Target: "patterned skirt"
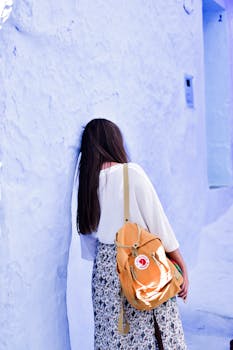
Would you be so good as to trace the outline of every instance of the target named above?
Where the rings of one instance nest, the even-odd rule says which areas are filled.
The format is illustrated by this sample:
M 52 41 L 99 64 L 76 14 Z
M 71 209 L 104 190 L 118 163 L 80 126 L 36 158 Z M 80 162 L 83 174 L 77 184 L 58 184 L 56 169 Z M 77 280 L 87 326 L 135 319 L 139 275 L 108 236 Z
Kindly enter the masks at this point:
M 183 330 L 178 308 L 176 298 L 170 299 L 155 309 L 150 311 L 141 311 L 134 308 L 125 300 L 124 303 L 124 312 L 131 328 L 127 335 L 120 334 L 118 330 L 118 322 L 121 305 L 120 285 L 116 269 L 116 250 L 114 244 L 108 244 L 98 243 L 97 255 L 94 263 L 92 281 L 92 294 L 94 314 L 94 350 L 157 350 L 158 346 L 155 335 L 154 315 L 161 331 L 164 350 L 186 350 L 187 348 L 185 343 Z

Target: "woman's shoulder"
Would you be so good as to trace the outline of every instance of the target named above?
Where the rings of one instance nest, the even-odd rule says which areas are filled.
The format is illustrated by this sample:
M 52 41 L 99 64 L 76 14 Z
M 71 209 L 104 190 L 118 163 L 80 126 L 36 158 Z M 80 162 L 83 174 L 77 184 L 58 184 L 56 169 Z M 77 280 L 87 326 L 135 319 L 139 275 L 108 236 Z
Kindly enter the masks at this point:
M 145 171 L 142 166 L 135 162 L 129 162 L 128 164 L 128 168 L 129 168 L 131 172 L 138 173 L 138 174 L 143 176 L 147 176 Z
M 147 182 L 149 179 L 141 165 L 135 162 L 128 162 L 128 169 L 129 175 L 131 179 L 131 182 L 137 182 L 135 183 L 142 182 Z M 117 164 L 112 166 L 108 168 L 102 169 L 100 172 L 101 178 L 103 178 L 103 175 L 109 176 L 110 174 L 115 178 L 121 178 L 122 175 L 123 163 L 119 163 Z
M 133 162 L 129 162 L 128 165 L 128 167 L 131 171 L 132 169 L 132 172 L 144 173 L 144 171 L 142 167 L 143 166 L 141 166 L 137 163 Z
M 154 195 L 156 191 L 154 186 L 150 178 L 145 171 L 142 166 L 137 163 L 131 162 L 133 163 L 129 163 L 128 162 L 130 183 L 137 193 L 144 196 L 146 194 L 150 194 Z
M 128 165 L 129 170 L 129 174 L 133 176 L 132 177 L 136 182 L 140 181 L 141 182 L 150 182 L 150 180 L 148 176 L 142 166 L 137 163 L 133 162 L 129 162 Z
M 100 174 L 113 173 L 119 173 L 121 172 L 124 165 L 124 163 L 117 163 L 109 167 L 101 169 Z M 143 168 L 137 163 L 133 162 L 127 162 L 128 166 L 129 172 L 137 173 L 139 174 L 143 174 L 144 172 Z

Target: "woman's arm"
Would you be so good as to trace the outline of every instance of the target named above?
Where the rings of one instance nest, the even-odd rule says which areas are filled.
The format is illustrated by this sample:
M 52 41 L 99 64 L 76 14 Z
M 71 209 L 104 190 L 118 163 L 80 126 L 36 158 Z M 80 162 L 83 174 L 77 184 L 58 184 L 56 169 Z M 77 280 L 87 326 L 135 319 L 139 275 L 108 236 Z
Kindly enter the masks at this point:
M 186 269 L 186 265 L 180 252 L 179 249 L 177 249 L 171 252 L 167 253 L 166 253 L 169 259 L 170 258 L 176 261 L 181 268 L 183 273 L 183 283 L 181 286 L 181 290 L 178 295 L 179 297 L 183 298 L 184 301 L 186 301 L 187 297 L 189 284 L 187 268 Z
M 134 184 L 136 200 L 140 209 L 141 215 L 146 225 L 148 230 L 152 233 L 158 235 L 161 240 L 165 250 L 168 256 L 172 259 L 176 261 L 181 268 L 183 272 L 183 277 L 184 281 L 181 287 L 181 292 L 180 290 L 179 296 L 183 298 L 184 302 L 187 297 L 189 283 L 187 269 L 184 261 L 179 250 L 179 243 L 164 211 L 156 191 L 150 180 L 142 168 L 138 165 L 134 165 L 131 172 L 129 173 L 131 177 L 129 182 Z
M 148 231 L 155 234 L 159 236 L 166 252 L 174 251 L 179 248 L 179 243 L 171 226 L 166 215 L 156 191 L 150 180 L 142 168 L 137 165 L 136 168 L 135 166 L 129 174 L 130 176 L 129 180 L 130 184 L 134 184 L 135 193 L 136 201 L 138 205 L 140 212 L 142 218 L 145 224 Z

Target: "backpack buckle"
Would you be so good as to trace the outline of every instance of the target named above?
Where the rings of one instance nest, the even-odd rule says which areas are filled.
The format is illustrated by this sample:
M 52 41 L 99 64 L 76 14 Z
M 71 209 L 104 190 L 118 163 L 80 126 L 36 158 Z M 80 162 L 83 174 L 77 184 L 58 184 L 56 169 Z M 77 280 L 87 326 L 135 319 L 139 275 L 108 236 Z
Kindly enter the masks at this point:
M 137 248 L 139 247 L 139 243 L 137 242 L 136 242 L 132 245 L 132 254 L 135 258 L 138 254 L 137 253 Z

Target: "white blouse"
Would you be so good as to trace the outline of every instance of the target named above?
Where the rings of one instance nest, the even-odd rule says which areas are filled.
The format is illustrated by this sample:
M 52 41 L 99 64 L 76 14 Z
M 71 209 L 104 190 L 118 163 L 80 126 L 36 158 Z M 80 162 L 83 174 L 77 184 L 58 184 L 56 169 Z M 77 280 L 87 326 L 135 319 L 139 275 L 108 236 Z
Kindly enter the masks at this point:
M 160 238 L 164 246 L 166 252 L 170 252 L 175 250 L 180 246 L 166 216 L 163 209 L 157 194 L 151 182 L 145 172 L 137 163 L 128 162 L 129 181 L 130 221 L 137 223 L 151 232 L 157 234 Z M 95 256 L 95 251 L 97 240 L 103 243 L 112 244 L 114 243 L 116 233 L 124 223 L 124 216 L 123 218 L 124 208 L 123 181 L 123 164 L 117 164 L 113 166 L 100 171 L 99 180 L 99 198 L 101 211 L 100 220 L 97 232 L 86 235 L 80 235 L 81 243 L 81 250 L 82 258 L 89 260 L 93 260 Z M 76 224 L 77 196 L 78 185 L 75 181 L 74 186 L 72 200 L 72 221 L 73 233 L 77 234 Z

